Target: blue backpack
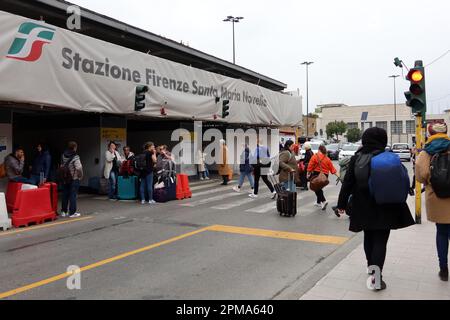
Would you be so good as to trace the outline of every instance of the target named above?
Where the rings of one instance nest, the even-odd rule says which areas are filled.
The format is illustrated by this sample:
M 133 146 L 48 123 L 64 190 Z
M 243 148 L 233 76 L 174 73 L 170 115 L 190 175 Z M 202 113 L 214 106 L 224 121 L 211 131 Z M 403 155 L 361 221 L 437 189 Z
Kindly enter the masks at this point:
M 401 162 L 399 157 L 395 153 L 389 152 L 384 152 L 371 158 L 371 170 L 369 180 L 369 187 L 370 193 L 374 198 L 377 204 L 386 204 L 405 203 L 409 193 L 410 180 L 407 170 Z

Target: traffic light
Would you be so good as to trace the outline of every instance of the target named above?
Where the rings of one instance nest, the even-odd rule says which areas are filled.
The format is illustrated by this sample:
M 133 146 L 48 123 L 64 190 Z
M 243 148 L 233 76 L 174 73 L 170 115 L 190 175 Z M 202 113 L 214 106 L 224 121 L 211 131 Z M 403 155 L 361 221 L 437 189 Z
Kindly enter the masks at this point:
M 407 100 L 406 105 L 412 108 L 412 112 L 415 114 L 419 114 L 425 117 L 426 111 L 426 103 L 425 80 L 425 76 L 424 69 L 422 61 L 415 61 L 415 67 L 410 69 L 406 77 L 406 78 L 410 83 L 409 91 L 405 92 L 405 96 Z
M 149 88 L 148 86 L 140 85 L 136 87 L 135 100 L 135 111 L 139 111 L 145 108 L 145 93 L 148 92 Z
M 229 100 L 223 100 L 222 105 L 222 118 L 225 118 L 229 115 L 229 111 L 228 111 L 230 108 L 229 104 Z

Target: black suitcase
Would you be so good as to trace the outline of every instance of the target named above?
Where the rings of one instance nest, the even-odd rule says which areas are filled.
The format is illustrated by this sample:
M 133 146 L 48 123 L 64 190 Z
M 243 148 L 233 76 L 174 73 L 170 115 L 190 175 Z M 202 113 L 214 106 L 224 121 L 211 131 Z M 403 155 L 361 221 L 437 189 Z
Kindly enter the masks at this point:
M 292 192 L 285 189 L 284 185 L 275 181 L 274 186 L 275 190 L 277 193 L 277 210 L 281 216 L 292 217 L 296 216 L 297 212 L 297 192 Z M 275 180 L 275 177 L 271 177 L 272 180 Z

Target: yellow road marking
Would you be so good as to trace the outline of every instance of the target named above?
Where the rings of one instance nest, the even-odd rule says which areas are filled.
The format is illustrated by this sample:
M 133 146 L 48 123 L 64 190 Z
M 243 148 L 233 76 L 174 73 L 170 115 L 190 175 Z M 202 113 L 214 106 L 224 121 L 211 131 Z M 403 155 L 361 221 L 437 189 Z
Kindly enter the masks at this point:
M 91 219 L 94 218 L 91 216 L 87 216 L 89 217 L 75 218 L 69 220 L 52 223 L 48 223 L 36 226 L 16 230 L 8 231 L 0 233 L 0 237 L 9 235 L 31 231 L 39 229 L 47 228 L 59 225 L 80 221 Z
M 135 250 L 118 255 L 114 257 L 97 262 L 81 268 L 80 269 L 81 272 L 93 269 L 125 258 L 140 253 L 159 247 L 163 245 L 169 244 L 182 239 L 195 235 L 208 230 L 208 227 L 198 230 L 175 237 L 169 239 L 161 242 L 157 243 Z M 49 284 L 68 277 L 74 274 L 70 272 L 66 272 L 41 281 L 37 282 L 15 289 L 2 293 L 0 293 L 0 299 L 6 298 L 26 291 Z
M 335 244 L 339 245 L 345 243 L 348 239 L 347 237 L 329 236 L 309 234 L 298 233 L 279 231 L 239 227 L 219 225 L 209 226 L 208 230 L 212 231 L 228 233 L 266 237 L 284 239 L 313 242 L 331 244 Z

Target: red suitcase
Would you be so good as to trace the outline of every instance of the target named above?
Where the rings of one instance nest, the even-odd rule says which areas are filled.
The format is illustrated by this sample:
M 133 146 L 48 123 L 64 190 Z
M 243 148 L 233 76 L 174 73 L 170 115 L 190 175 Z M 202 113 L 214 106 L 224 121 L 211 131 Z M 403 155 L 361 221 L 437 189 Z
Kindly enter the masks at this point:
M 41 188 L 46 188 L 50 189 L 50 198 L 52 209 L 55 213 L 57 213 L 58 207 L 58 187 L 56 183 L 55 183 L 47 182 L 49 183 L 45 183 L 39 186 Z

